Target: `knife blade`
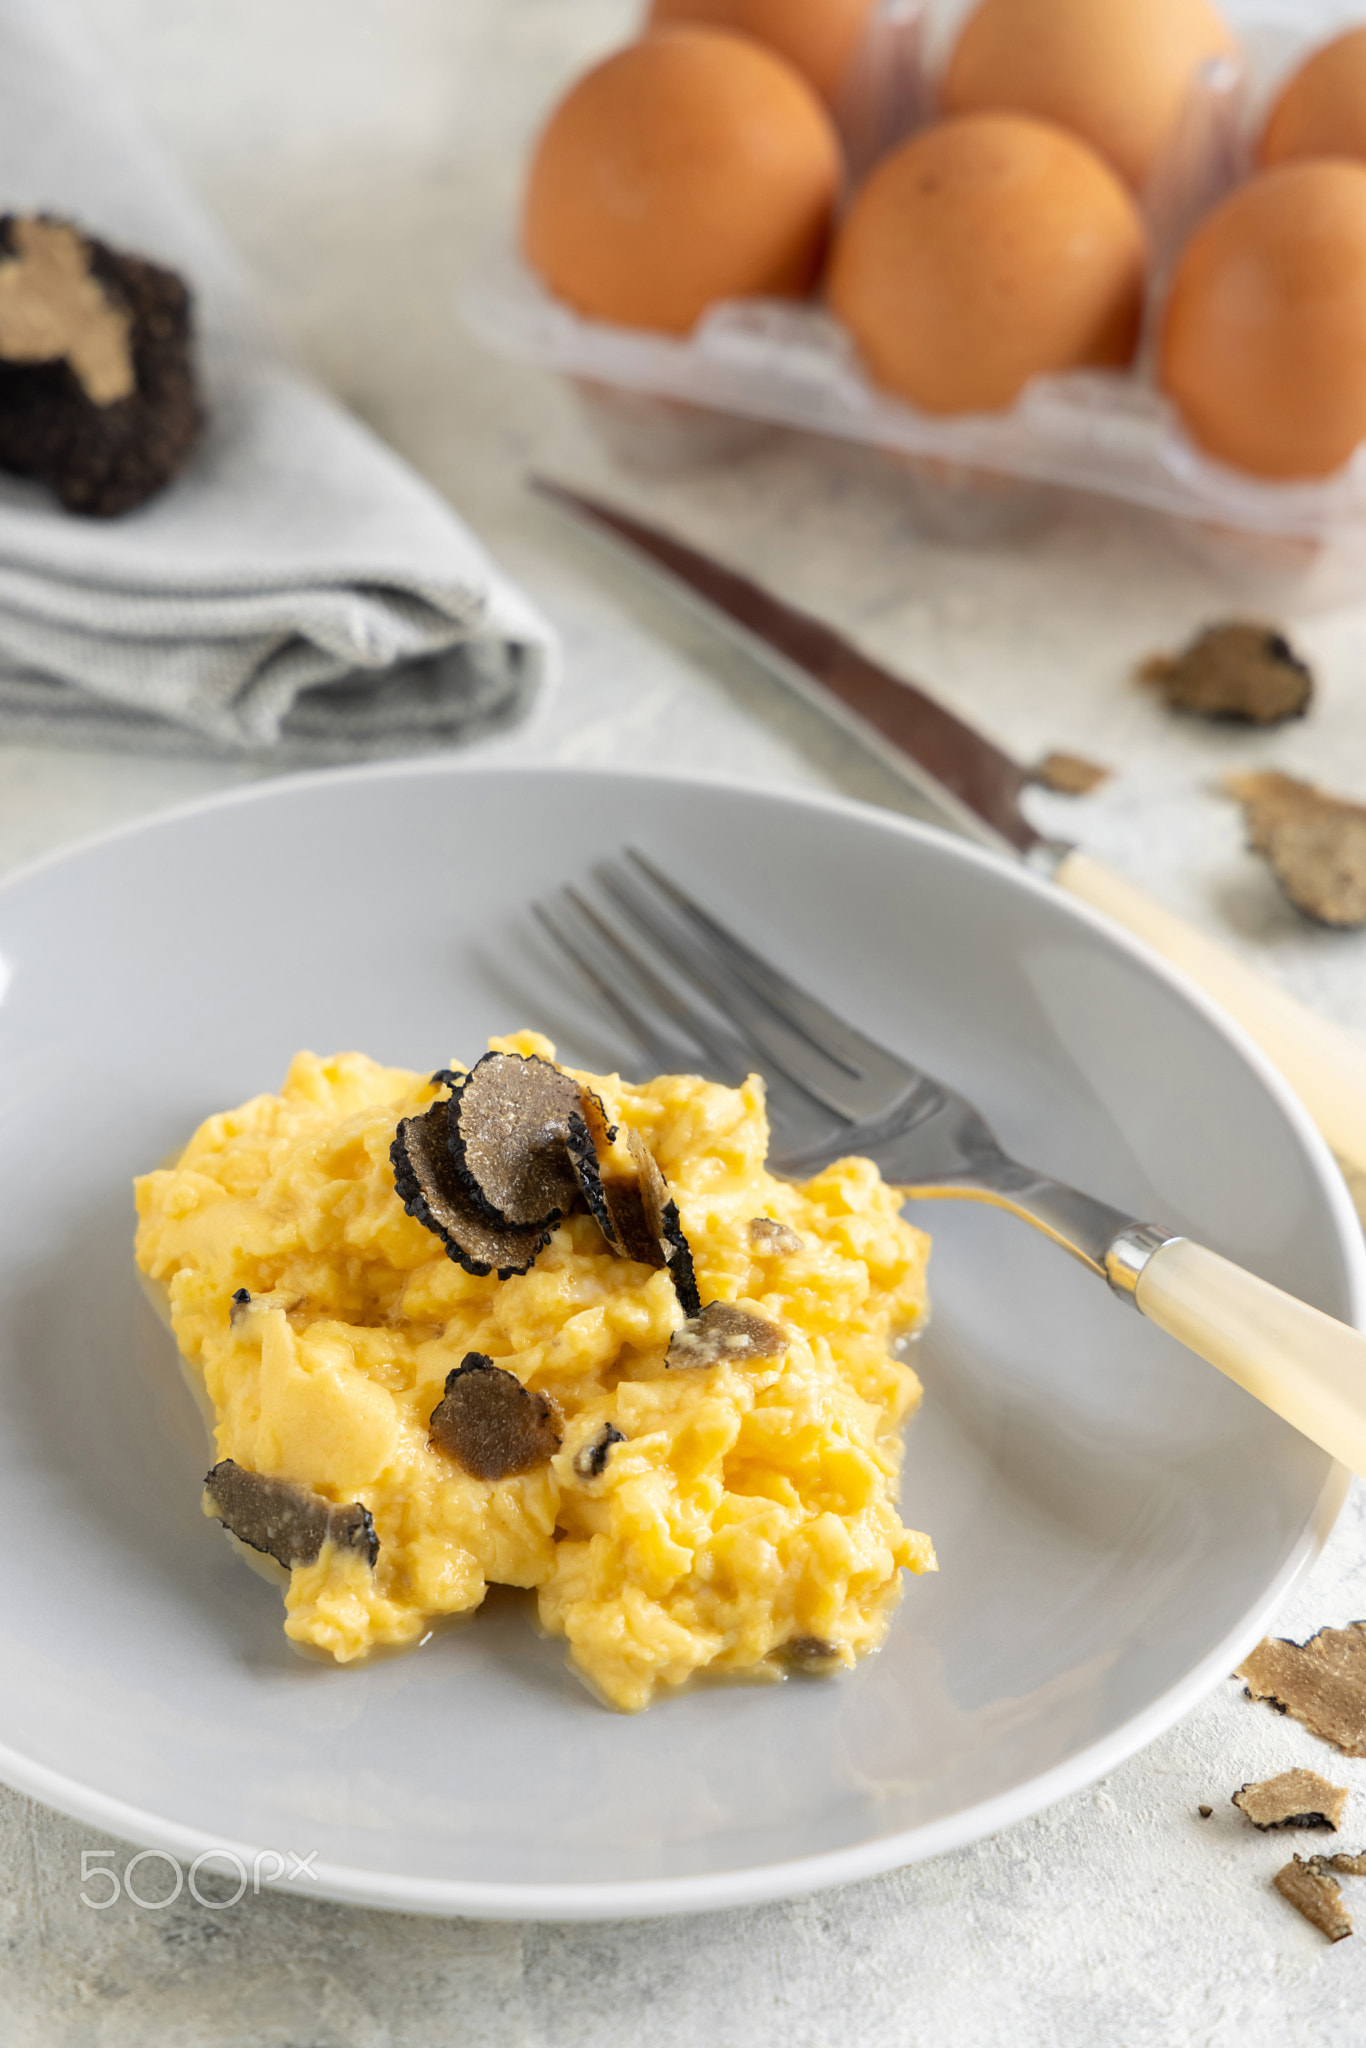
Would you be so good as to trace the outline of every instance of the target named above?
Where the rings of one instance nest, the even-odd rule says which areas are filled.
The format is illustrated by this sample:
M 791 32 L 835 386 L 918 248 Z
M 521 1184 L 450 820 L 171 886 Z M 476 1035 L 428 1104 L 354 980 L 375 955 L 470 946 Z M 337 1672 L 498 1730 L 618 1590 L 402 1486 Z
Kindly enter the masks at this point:
M 1013 758 L 909 680 L 886 671 L 831 627 L 678 539 L 614 507 L 544 478 L 532 477 L 532 489 L 570 513 L 588 521 L 635 552 L 708 616 L 722 615 L 731 638 L 740 639 L 759 660 L 886 757 L 963 830 L 1026 855 L 1045 843 L 1018 802 L 1031 774 Z
M 1234 1017 L 1280 1070 L 1326 1138 L 1347 1178 L 1358 1211 L 1366 1221 L 1366 1047 L 1289 995 L 1132 882 L 1079 849 L 1045 838 L 1026 817 L 1019 796 L 1033 778 L 1025 767 L 916 684 L 879 665 L 829 626 L 692 546 L 613 505 L 543 477 L 531 477 L 531 487 L 541 496 L 629 552 L 806 698 L 897 766 L 947 820 L 983 843 L 1039 866 L 1059 885 L 1145 941 Z

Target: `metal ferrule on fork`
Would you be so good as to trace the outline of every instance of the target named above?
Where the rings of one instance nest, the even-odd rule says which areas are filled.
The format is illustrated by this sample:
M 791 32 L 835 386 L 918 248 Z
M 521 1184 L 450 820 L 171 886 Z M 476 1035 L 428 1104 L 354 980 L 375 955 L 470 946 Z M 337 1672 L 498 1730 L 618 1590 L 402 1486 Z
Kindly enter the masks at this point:
M 1169 1233 L 1156 1226 L 1134 1223 L 1118 1233 L 1106 1250 L 1104 1272 L 1113 1291 L 1136 1308 L 1138 1282 L 1153 1256 L 1165 1246 L 1180 1241 L 1177 1234 Z
M 1090 1196 L 1002 1159 L 987 1181 L 958 1176 L 933 1182 L 900 1183 L 908 1199 L 942 1199 L 973 1200 L 1003 1209 L 1036 1228 L 1098 1276 L 1106 1279 L 1115 1293 L 1135 1306 L 1138 1280 L 1153 1254 L 1176 1239 L 1176 1234 L 1131 1218 Z

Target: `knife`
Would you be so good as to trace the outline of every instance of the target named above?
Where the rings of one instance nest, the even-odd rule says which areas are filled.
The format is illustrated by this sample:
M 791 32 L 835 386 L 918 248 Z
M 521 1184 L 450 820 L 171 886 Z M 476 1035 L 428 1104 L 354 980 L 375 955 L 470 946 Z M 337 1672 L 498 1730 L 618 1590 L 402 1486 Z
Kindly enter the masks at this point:
M 621 545 L 661 575 L 789 685 L 889 761 L 957 828 L 1000 852 L 1020 858 L 1151 946 L 1235 1018 L 1283 1074 L 1332 1148 L 1366 1221 L 1366 1047 L 1277 987 L 1133 883 L 1077 848 L 1046 838 L 1027 819 L 1019 797 L 1033 779 L 1028 769 L 910 681 L 880 666 L 832 628 L 680 540 L 598 499 L 544 478 L 529 479 L 538 494 Z

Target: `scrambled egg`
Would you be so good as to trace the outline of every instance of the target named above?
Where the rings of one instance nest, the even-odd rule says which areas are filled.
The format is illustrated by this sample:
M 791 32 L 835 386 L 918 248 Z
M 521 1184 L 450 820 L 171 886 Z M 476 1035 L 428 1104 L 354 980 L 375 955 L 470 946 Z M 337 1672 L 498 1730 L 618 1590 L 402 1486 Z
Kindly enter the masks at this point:
M 669 1274 L 612 1255 L 589 1214 L 570 1214 L 526 1275 L 472 1277 L 398 1201 L 389 1156 L 398 1118 L 422 1112 L 439 1093 L 426 1078 L 354 1055 L 299 1054 L 280 1091 L 206 1120 L 175 1165 L 138 1181 L 138 1265 L 166 1289 L 175 1337 L 215 1408 L 218 1457 L 370 1509 L 380 1543 L 377 1565 L 332 1544 L 288 1576 L 286 1634 L 341 1661 L 424 1637 L 436 1619 L 476 1609 L 490 1582 L 537 1590 L 542 1626 L 567 1639 L 575 1667 L 611 1705 L 632 1711 L 699 1672 L 777 1672 L 786 1656 L 833 1667 L 879 1645 L 900 1590 L 899 1571 L 935 1568 L 929 1539 L 902 1526 L 895 1506 L 903 1422 L 920 1401 L 920 1384 L 889 1343 L 925 1317 L 927 1243 L 869 1161 L 849 1157 L 798 1186 L 765 1171 L 768 1133 L 761 1082 L 736 1090 L 680 1075 L 637 1086 L 586 1074 L 613 1121 L 639 1131 L 667 1178 L 692 1249 L 702 1300 L 738 1303 L 782 1324 L 792 1341 L 784 1356 L 696 1368 L 665 1367 L 669 1338 L 683 1318 Z M 474 1350 L 554 1400 L 564 1433 L 560 1451 L 538 1469 L 493 1482 L 477 1480 L 428 1443 L 428 1424 L 449 1372 Z M 496 1050 L 555 1057 L 543 1037 L 527 1032 L 491 1042 Z M 607 1423 L 621 1433 L 599 1476 L 581 1476 Z

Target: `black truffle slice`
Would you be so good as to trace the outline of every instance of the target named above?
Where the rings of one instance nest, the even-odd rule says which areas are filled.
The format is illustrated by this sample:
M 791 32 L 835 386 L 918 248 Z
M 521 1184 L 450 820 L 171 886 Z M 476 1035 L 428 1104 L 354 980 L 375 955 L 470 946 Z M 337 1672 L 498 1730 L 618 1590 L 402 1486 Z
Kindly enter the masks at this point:
M 609 1244 L 621 1257 L 661 1269 L 668 1263 L 658 1232 L 652 1228 L 643 1196 L 641 1181 L 638 1174 L 635 1179 L 617 1178 L 603 1181 L 604 1198 L 610 1213 L 612 1228 Z
M 1266 856 L 1286 896 L 1301 911 L 1315 922 L 1339 929 L 1366 924 L 1366 808 L 1274 770 L 1225 777 L 1224 788 L 1242 805 L 1251 849 Z
M 580 1180 L 580 1188 L 611 1249 L 619 1256 L 660 1269 L 670 1262 L 656 1213 L 668 1195 L 658 1169 L 638 1133 L 628 1133 L 628 1143 L 635 1169 L 633 1176 L 604 1170 L 608 1151 L 616 1136 L 597 1097 L 585 1090 L 581 1116 L 571 1119 L 569 1150 Z M 642 1188 L 647 1177 L 656 1193 L 647 1210 Z
M 638 1133 L 632 1130 L 628 1136 L 628 1144 L 639 1175 L 640 1196 L 649 1233 L 660 1248 L 663 1262 L 668 1265 L 678 1298 L 686 1316 L 695 1317 L 701 1314 L 701 1305 L 690 1246 L 683 1231 L 677 1204 L 669 1194 L 664 1176 Z
M 70 223 L 48 217 L 8 214 L 0 218 L 0 468 L 37 479 L 52 488 L 68 510 L 104 518 L 131 510 L 160 490 L 183 465 L 200 432 L 202 417 L 191 356 L 191 306 L 187 289 L 175 273 L 87 237 Z
M 1215 625 L 1201 632 L 1180 654 L 1152 656 L 1139 670 L 1140 679 L 1158 688 L 1171 709 L 1203 717 L 1266 726 L 1306 714 L 1314 691 L 1312 673 L 1277 629 L 1259 622 L 1233 621 Z
M 560 1447 L 559 1414 L 548 1395 L 524 1387 L 514 1374 L 495 1365 L 488 1356 L 473 1351 L 447 1376 L 443 1397 L 429 1418 L 430 1444 L 451 1457 L 476 1479 L 493 1481 L 527 1472 L 547 1462 Z
M 1271 1880 L 1279 1893 L 1333 1943 L 1353 1933 L 1352 1919 L 1342 1903 L 1341 1887 L 1319 1865 L 1323 1859 L 1315 1858 L 1306 1863 L 1298 1855 Z
M 1231 1798 L 1255 1828 L 1264 1831 L 1283 1828 L 1323 1828 L 1336 1831 L 1348 1800 L 1348 1792 L 1309 1769 L 1296 1768 L 1268 1780 L 1245 1784 Z
M 205 1479 L 205 1493 L 215 1515 L 234 1536 L 252 1548 L 269 1555 L 288 1569 L 314 1563 L 329 1538 L 341 1549 L 357 1550 L 373 1568 L 378 1556 L 379 1544 L 370 1512 L 360 1503 L 338 1506 L 298 1484 L 247 1470 L 231 1459 L 215 1464 Z
M 1287 1639 L 1264 1639 L 1233 1674 L 1243 1680 L 1249 1698 L 1266 1700 L 1280 1713 L 1287 1713 L 1348 1756 L 1366 1757 L 1366 1620 L 1355 1620 L 1340 1630 L 1325 1627 L 1300 1646 Z
M 448 1113 L 448 1141 L 456 1169 L 474 1205 L 491 1221 L 525 1227 L 548 1225 L 574 1203 L 580 1187 L 566 1147 L 570 1117 L 582 1114 L 580 1085 L 555 1066 L 538 1057 L 495 1052 L 485 1055 L 455 1087 Z
M 719 1301 L 709 1304 L 698 1316 L 686 1322 L 674 1332 L 664 1361 L 668 1367 L 705 1367 L 728 1361 L 738 1362 L 781 1356 L 788 1347 L 788 1338 L 778 1324 L 736 1306 Z
M 584 1088 L 581 1114 L 570 1119 L 569 1150 L 584 1198 L 612 1250 L 621 1257 L 659 1268 L 667 1263 L 665 1251 L 649 1222 L 642 1196 L 639 1164 L 633 1176 L 604 1170 L 607 1155 L 617 1135 L 616 1128 L 608 1124 L 602 1104 L 592 1092 Z M 630 1141 L 633 1158 L 638 1140 L 633 1133 Z
M 611 1424 L 605 1424 L 597 1436 L 581 1447 L 573 1461 L 575 1473 L 583 1479 L 593 1479 L 601 1476 L 606 1467 L 609 1453 L 614 1444 L 625 1441 L 624 1433 Z
M 604 1187 L 598 1152 L 585 1117 L 577 1110 L 570 1113 L 566 1135 L 566 1150 L 579 1192 L 610 1246 L 616 1249 L 617 1227 Z
M 501 1279 L 528 1271 L 549 1239 L 551 1226 L 518 1227 L 492 1222 L 474 1203 L 456 1169 L 447 1139 L 448 1098 L 440 1098 L 421 1116 L 401 1120 L 390 1153 L 395 1188 L 406 1211 L 438 1237 L 452 1259 L 477 1277 L 496 1271 Z M 452 1078 L 443 1074 L 433 1078 L 444 1082 Z
M 616 1127 L 610 1124 L 600 1097 L 580 1083 L 578 1107 L 569 1115 L 566 1137 L 568 1157 L 582 1197 L 611 1247 L 619 1251 L 619 1227 L 608 1191 L 604 1184 L 603 1164 L 617 1136 Z
M 1366 923 L 1366 820 L 1345 809 L 1313 819 L 1289 820 L 1275 828 L 1270 840 L 1269 858 L 1277 880 L 1292 903 L 1314 922 L 1336 929 L 1357 928 Z

